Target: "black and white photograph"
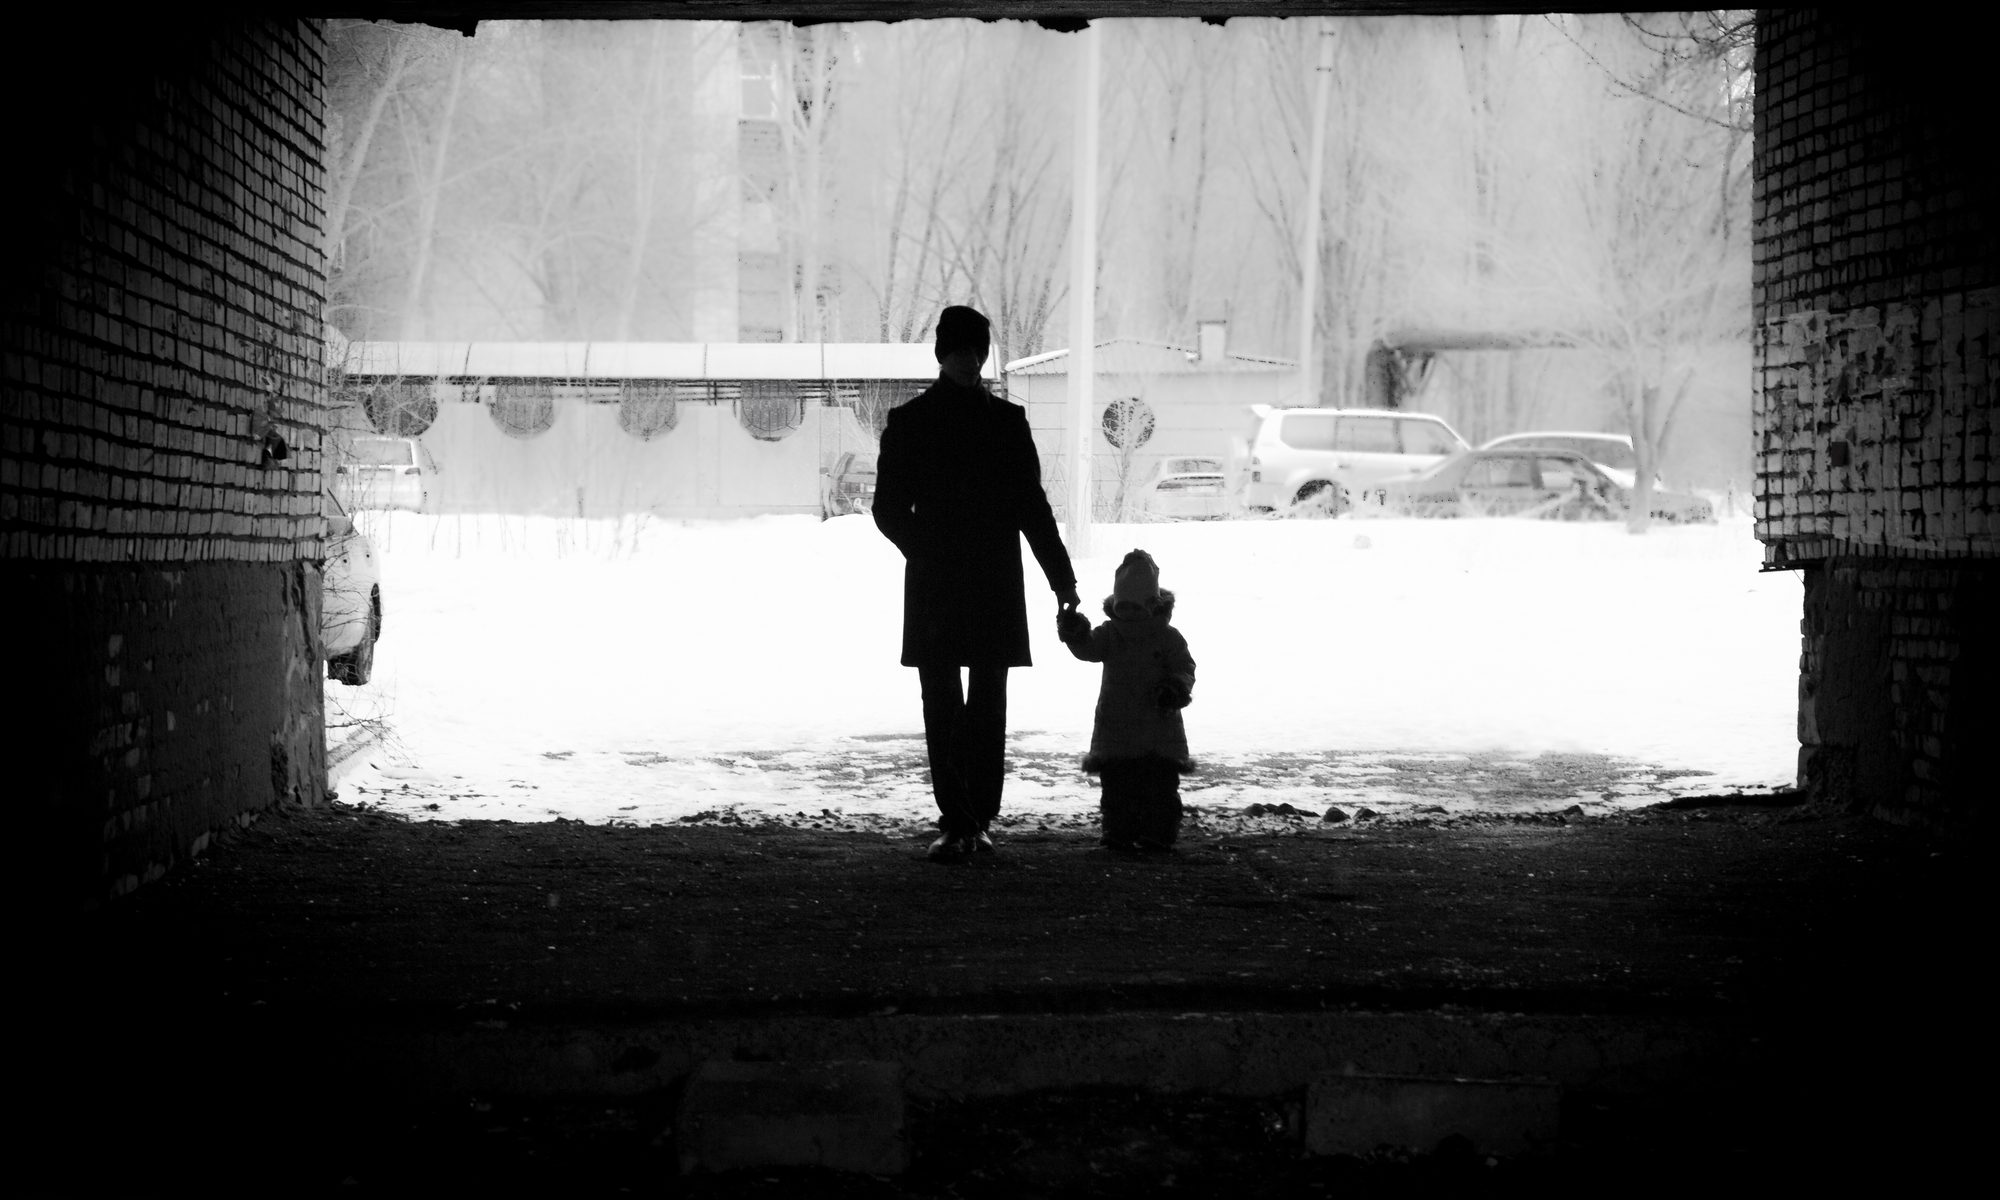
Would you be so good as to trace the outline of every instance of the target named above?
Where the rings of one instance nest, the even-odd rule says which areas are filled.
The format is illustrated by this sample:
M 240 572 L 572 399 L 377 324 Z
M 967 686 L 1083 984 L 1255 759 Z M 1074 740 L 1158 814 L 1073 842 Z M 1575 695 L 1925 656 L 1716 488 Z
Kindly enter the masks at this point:
M 18 123 L 0 364 L 0 553 L 22 664 L 1 774 L 24 814 L 26 1195 L 427 1194 L 917 1197 L 1492 1195 L 1640 1188 L 1946 1187 L 1974 1156 L 1973 850 L 1993 818 L 1969 752 L 1989 735 L 2000 527 L 2000 248 L 1977 20 L 1842 9 L 1554 12 L 1499 5 L 978 0 L 389 0 L 371 5 L 232 0 L 207 9 L 24 17 L 1 76 Z

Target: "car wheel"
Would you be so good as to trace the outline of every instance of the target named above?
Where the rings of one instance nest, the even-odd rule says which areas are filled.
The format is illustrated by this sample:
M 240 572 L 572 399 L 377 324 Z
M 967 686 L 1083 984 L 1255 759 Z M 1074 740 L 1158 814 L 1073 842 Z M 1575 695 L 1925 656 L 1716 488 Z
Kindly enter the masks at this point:
M 379 590 L 371 592 L 369 626 L 366 635 L 355 649 L 328 661 L 328 676 L 348 686 L 359 686 L 367 684 L 371 678 L 375 645 L 380 635 L 382 624 Z
M 1294 498 L 1294 505 L 1302 505 L 1317 502 L 1324 504 L 1330 515 L 1338 515 L 1346 510 L 1347 505 L 1343 489 L 1336 489 L 1326 481 L 1315 480 L 1308 482 L 1300 487 Z

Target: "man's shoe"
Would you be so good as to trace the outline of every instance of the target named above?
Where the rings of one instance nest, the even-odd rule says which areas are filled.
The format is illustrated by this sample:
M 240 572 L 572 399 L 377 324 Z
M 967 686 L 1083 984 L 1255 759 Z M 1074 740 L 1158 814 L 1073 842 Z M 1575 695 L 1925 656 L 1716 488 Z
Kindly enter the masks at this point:
M 991 853 L 995 851 L 996 847 L 993 839 L 986 828 L 980 828 L 971 838 L 971 850 L 976 853 Z
M 972 852 L 971 839 L 965 835 L 953 834 L 948 832 L 939 836 L 930 846 L 927 852 L 927 858 L 934 862 L 960 862 Z

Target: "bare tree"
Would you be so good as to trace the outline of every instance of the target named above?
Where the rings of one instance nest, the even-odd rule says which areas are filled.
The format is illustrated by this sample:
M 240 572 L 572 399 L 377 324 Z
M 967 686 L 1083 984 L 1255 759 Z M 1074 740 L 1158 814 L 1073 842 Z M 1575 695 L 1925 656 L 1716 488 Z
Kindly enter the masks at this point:
M 848 103 L 860 123 L 888 134 L 857 143 L 849 160 L 856 176 L 843 227 L 843 262 L 867 296 L 878 336 L 887 343 L 912 341 L 936 312 L 935 297 L 926 285 L 933 272 L 933 259 L 942 253 L 944 196 L 967 149 L 951 135 L 974 105 L 975 74 L 951 66 L 966 59 L 971 47 L 971 27 L 961 22 L 891 24 L 860 36 L 862 47 L 881 69 L 855 79 Z M 934 63 L 934 71 L 902 69 L 920 62 Z
M 848 39 L 845 27 L 834 23 L 802 27 L 776 22 L 770 28 L 776 43 L 771 82 L 783 169 L 777 182 L 775 200 L 785 292 L 784 335 L 787 341 L 825 341 L 829 324 L 837 322 L 838 278 L 829 261 L 826 231 L 836 214 L 830 172 L 839 152 L 837 115 L 843 43 Z
M 580 51 L 569 23 L 541 23 L 522 26 L 506 48 L 503 70 L 514 86 L 492 97 L 484 116 L 535 147 L 501 187 L 481 195 L 493 254 L 506 259 L 511 275 L 529 288 L 528 318 L 521 322 L 517 336 L 567 339 L 586 327 L 587 293 L 592 275 L 589 228 L 601 219 L 606 179 L 595 167 L 597 131 L 585 128 L 580 113 L 592 107 L 575 70 Z
M 645 279 L 657 217 L 663 205 L 662 180 L 668 168 L 670 141 L 664 129 L 672 63 L 667 54 L 667 25 L 649 21 L 640 34 L 634 85 L 627 93 L 632 99 L 624 130 L 631 234 L 623 257 L 621 279 L 611 326 L 616 340 L 629 340 L 635 332 L 642 283 Z
M 1623 22 L 1581 22 L 1569 36 L 1606 74 L 1599 93 L 1574 106 L 1575 149 L 1565 173 L 1575 230 L 1562 252 L 1541 256 L 1547 286 L 1577 300 L 1574 338 L 1600 366 L 1605 387 L 1621 412 L 1633 443 L 1638 477 L 1628 522 L 1635 532 L 1648 527 L 1652 488 L 1705 353 L 1716 345 L 1749 336 L 1749 131 L 1735 120 L 1733 67 L 1728 57 L 1690 52 L 1687 39 L 1663 43 Z
M 1111 286 L 1099 288 L 1108 332 L 1171 340 L 1188 337 L 1201 310 L 1228 305 L 1216 278 L 1226 270 L 1227 232 L 1215 229 L 1216 218 L 1229 216 L 1216 184 L 1228 165 L 1225 149 L 1233 83 L 1231 43 L 1219 28 L 1169 18 L 1112 22 L 1105 94 L 1100 269 Z
M 341 105 L 331 105 L 328 117 L 328 174 L 332 184 L 325 226 L 326 248 L 329 270 L 338 266 L 344 248 L 349 206 L 390 99 L 401 85 L 410 58 L 413 39 L 400 27 L 365 21 L 339 21 L 327 39 L 337 60 L 332 74 L 366 96 L 355 119 L 350 120 Z
M 330 22 L 330 200 L 334 307 L 349 335 L 634 337 L 693 324 L 695 306 L 742 295 L 731 270 L 702 285 L 692 264 L 739 260 L 738 219 L 772 240 L 785 336 L 920 341 L 943 304 L 969 302 L 989 312 L 1003 361 L 1043 350 L 1066 302 L 1071 71 L 1065 36 L 1020 23 L 936 22 L 770 29 L 767 50 L 735 25 L 716 30 L 771 64 L 771 124 L 744 134 L 737 66 L 695 85 L 697 52 L 675 25 L 520 21 L 483 24 L 476 40 L 416 27 Z M 1317 404 L 1362 402 L 1370 348 L 1401 323 L 1539 330 L 1584 347 L 1606 378 L 1606 400 L 1656 460 L 1670 447 L 1688 377 L 1654 351 L 1732 335 L 1746 313 L 1736 282 L 1696 286 L 1745 265 L 1747 17 L 1649 14 L 1631 17 L 1339 19 L 1322 199 Z M 1106 329 L 1174 340 L 1211 306 L 1230 312 L 1234 348 L 1294 356 L 1317 23 L 1237 19 L 1222 27 L 1163 21 L 1115 22 L 1104 98 L 1099 315 Z M 1496 352 L 1429 376 L 1458 386 L 1475 425 L 1526 422 L 1542 393 L 1534 377 L 1576 352 Z M 1693 255 L 1631 246 L 1643 234 Z
M 401 317 L 400 336 L 408 341 L 429 329 L 426 291 L 437 239 L 438 223 L 455 120 L 464 87 L 467 57 L 462 47 L 454 42 L 441 40 L 433 44 L 433 51 L 445 60 L 444 95 L 434 115 L 417 112 L 413 104 L 401 103 L 397 106 L 408 131 L 403 143 L 411 158 L 411 176 L 416 182 L 417 210 L 405 296 L 399 310 Z
M 839 263 L 864 300 L 869 321 L 886 341 L 919 340 L 943 304 L 968 303 L 981 307 L 994 322 L 995 348 L 1003 360 L 1039 351 L 1062 294 L 1062 255 L 1067 234 L 1066 105 L 1050 106 L 1049 97 L 1067 94 L 1066 56 L 1049 53 L 1060 36 L 1028 26 L 992 27 L 961 21 L 891 26 L 857 36 L 855 57 L 865 59 L 866 70 L 842 78 L 842 111 L 863 128 L 885 131 L 884 136 L 843 143 Z
M 411 130 L 404 119 L 411 110 L 427 110 L 435 90 L 435 69 L 443 40 L 457 35 L 429 28 L 360 21 L 338 21 L 329 23 L 330 88 L 328 120 L 329 198 L 325 235 L 329 284 L 329 318 L 351 329 L 394 328 L 402 317 L 398 305 L 409 262 L 408 241 L 417 192 L 404 142 Z
M 494 53 L 504 36 L 496 26 L 475 42 L 445 30 L 356 22 L 333 27 L 329 41 L 334 61 L 376 64 L 353 80 L 335 76 L 328 124 L 357 134 L 338 159 L 330 234 L 335 240 L 332 316 L 358 335 L 410 336 L 438 323 L 436 286 L 442 274 L 464 275 L 474 264 L 463 254 L 467 245 L 488 249 L 489 240 L 479 236 L 491 205 L 481 200 L 502 190 L 481 186 L 483 178 L 509 166 L 536 162 L 536 139 L 489 135 L 483 113 L 494 107 L 491 79 L 481 80 L 482 67 L 511 65 Z
M 677 242 L 659 236 L 662 211 L 671 211 L 690 186 L 678 165 L 687 153 L 679 122 L 685 106 L 670 102 L 678 59 L 674 28 L 657 22 L 617 28 L 587 22 L 544 22 L 524 24 L 499 87 L 484 99 L 482 133 L 491 144 L 524 143 L 532 153 L 497 186 L 481 188 L 494 245 L 513 263 L 513 277 L 530 287 L 533 300 L 528 336 L 561 338 L 630 337 L 648 314 L 663 311 L 647 284 L 685 257 Z
M 1022 37 L 1009 47 L 1011 60 L 999 69 L 1008 86 L 999 89 L 982 129 L 985 153 L 972 159 L 958 181 L 959 210 L 946 227 L 947 247 L 941 292 L 948 294 L 954 280 L 962 280 L 966 296 L 993 320 L 995 348 L 1003 361 L 1039 352 L 1060 294 L 1069 221 L 1066 139 L 1058 137 L 1044 98 L 1061 74 L 1049 68 L 1049 57 Z
M 1355 404 L 1365 395 L 1366 353 L 1400 305 L 1403 286 L 1393 198 L 1398 192 L 1398 160 L 1383 150 L 1393 142 L 1394 116 L 1386 102 L 1406 33 L 1393 24 L 1353 18 L 1337 23 L 1320 220 L 1323 228 L 1315 343 L 1321 362 L 1319 395 L 1303 398 L 1305 403 Z M 1252 93 L 1249 110 L 1262 113 L 1272 128 L 1266 136 L 1241 139 L 1242 163 L 1254 183 L 1256 204 L 1276 239 L 1282 273 L 1295 297 L 1303 274 L 1299 250 L 1308 214 L 1304 213 L 1311 132 L 1309 85 L 1318 67 L 1318 26 L 1310 22 L 1258 23 L 1245 83 Z

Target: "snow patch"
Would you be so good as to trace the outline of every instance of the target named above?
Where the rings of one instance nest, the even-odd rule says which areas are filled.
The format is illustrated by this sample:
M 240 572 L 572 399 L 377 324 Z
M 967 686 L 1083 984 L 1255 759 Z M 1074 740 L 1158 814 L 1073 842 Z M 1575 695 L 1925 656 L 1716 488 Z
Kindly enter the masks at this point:
M 1778 790 L 1793 783 L 1799 579 L 1765 572 L 1747 520 L 1629 534 L 1617 525 L 1378 519 L 1361 548 L 1343 521 L 1100 525 L 1077 568 L 1089 610 L 1131 547 L 1156 556 L 1199 667 L 1195 703 L 1185 712 L 1190 744 L 1204 768 L 1184 786 L 1189 803 L 1445 812 L 1558 811 L 1578 802 L 1627 808 L 1693 792 Z M 415 817 L 670 823 L 709 811 L 750 821 L 829 813 L 896 831 L 932 820 L 915 672 L 899 666 L 902 561 L 867 518 L 762 517 L 728 522 L 362 514 L 360 523 L 381 549 L 386 624 L 371 685 L 328 685 L 329 707 L 388 728 L 343 771 L 342 796 Z M 1029 563 L 1034 666 L 1010 676 L 1008 813 L 1088 819 L 1096 804 L 1095 781 L 1075 766 L 1088 745 L 1098 669 L 1074 660 L 1054 637 L 1054 605 Z

